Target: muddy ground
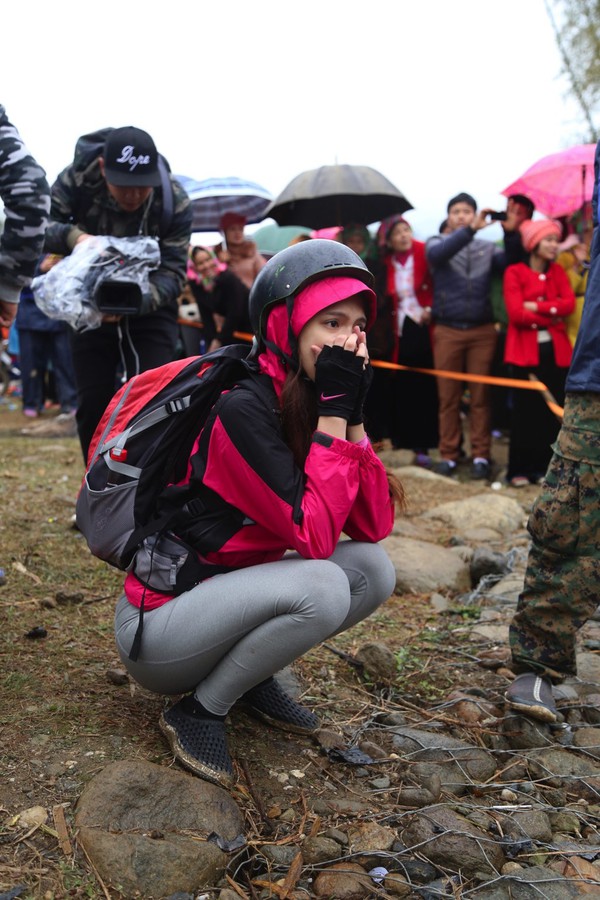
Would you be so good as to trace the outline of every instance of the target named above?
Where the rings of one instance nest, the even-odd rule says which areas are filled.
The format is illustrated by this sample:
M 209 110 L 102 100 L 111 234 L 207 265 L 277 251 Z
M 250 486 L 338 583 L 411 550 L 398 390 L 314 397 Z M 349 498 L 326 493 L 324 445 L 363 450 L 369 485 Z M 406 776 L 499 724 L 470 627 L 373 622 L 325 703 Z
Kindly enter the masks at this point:
M 101 884 L 78 842 L 73 818 L 75 805 L 85 784 L 109 761 L 140 758 L 165 766 L 175 765 L 156 724 L 164 700 L 119 677 L 120 665 L 113 641 L 113 612 L 123 575 L 93 558 L 71 520 L 83 468 L 78 442 L 74 437 L 42 437 L 21 432 L 28 423 L 6 400 L 0 406 L 0 565 L 5 572 L 0 598 L 0 893 L 25 885 L 21 898 L 49 899 L 117 897 Z M 474 643 L 466 644 L 464 622 L 475 613 L 459 604 L 444 615 L 437 614 L 425 596 L 395 596 L 366 622 L 305 656 L 296 667 L 308 703 L 351 744 L 380 712 L 399 711 L 408 719 L 438 705 L 453 688 L 479 686 L 492 701 L 501 699 L 507 679 L 477 665 Z M 382 820 L 394 810 L 394 791 L 376 793 L 355 767 L 330 762 L 309 740 L 264 729 L 240 712 L 232 714 L 229 726 L 231 748 L 241 780 L 237 798 L 246 812 L 248 835 L 259 843 L 289 839 L 277 815 L 290 807 L 302 813 L 315 798 L 333 793 L 373 806 Z M 373 685 L 350 660 L 363 643 L 381 640 L 398 656 L 398 675 L 390 685 Z M 435 504 L 481 492 L 481 484 L 423 481 L 408 497 L 409 519 Z M 21 812 L 40 805 L 49 815 L 43 824 L 25 824 Z M 323 825 L 341 823 L 334 817 Z

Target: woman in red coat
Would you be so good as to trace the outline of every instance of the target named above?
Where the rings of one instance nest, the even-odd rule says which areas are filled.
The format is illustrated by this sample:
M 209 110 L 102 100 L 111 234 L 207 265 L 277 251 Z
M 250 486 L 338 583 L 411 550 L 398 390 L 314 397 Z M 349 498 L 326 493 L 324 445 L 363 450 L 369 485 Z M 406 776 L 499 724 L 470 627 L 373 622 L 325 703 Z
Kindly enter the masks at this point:
M 432 283 L 425 256 L 425 244 L 414 239 L 410 224 L 402 216 L 395 216 L 384 221 L 380 229 L 381 264 L 378 276 L 378 293 L 379 301 L 378 324 L 384 347 L 379 357 L 403 365 L 421 368 L 434 368 L 430 332 L 432 296 Z M 388 434 L 395 448 L 414 449 L 416 456 L 415 463 L 428 467 L 432 464 L 427 450 L 438 445 L 438 408 L 437 385 L 434 377 L 413 372 L 383 370 L 383 376 L 372 386 L 371 395 L 378 388 L 385 391 Z M 378 387 L 383 380 L 383 388 Z
M 520 228 L 524 250 L 530 254 L 528 262 L 509 266 L 504 274 L 504 292 L 508 321 L 504 361 L 511 366 L 511 376 L 528 380 L 531 374 L 546 385 L 558 404 L 563 405 L 565 379 L 571 359 L 572 348 L 566 332 L 565 317 L 574 310 L 575 296 L 564 270 L 555 262 L 561 233 L 561 226 L 553 220 L 526 220 Z M 560 423 L 547 405 L 541 393 L 516 389 L 514 393 L 511 420 L 510 446 L 507 479 L 514 487 L 538 482 L 545 472 L 551 456 L 551 447 L 558 433 Z

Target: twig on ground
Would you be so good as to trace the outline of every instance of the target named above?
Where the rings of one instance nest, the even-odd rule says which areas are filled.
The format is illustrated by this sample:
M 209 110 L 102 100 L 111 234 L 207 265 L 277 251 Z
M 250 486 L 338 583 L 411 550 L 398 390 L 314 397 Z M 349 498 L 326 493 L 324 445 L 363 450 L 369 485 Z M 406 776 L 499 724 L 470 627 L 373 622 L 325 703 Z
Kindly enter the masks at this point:
M 327 643 L 323 643 L 322 646 L 330 652 L 347 662 L 351 666 L 360 672 L 364 671 L 364 664 L 361 662 L 354 656 L 338 649 Z
M 112 900 L 111 894 L 109 893 L 108 889 L 97 870 L 80 840 L 78 840 L 79 845 L 81 848 L 101 888 L 106 900 Z
M 251 777 L 247 761 L 242 759 L 240 762 L 248 788 L 256 809 L 259 815 L 263 825 L 268 834 L 273 834 L 274 830 L 273 826 L 267 815 L 262 803 L 254 787 L 253 781 Z

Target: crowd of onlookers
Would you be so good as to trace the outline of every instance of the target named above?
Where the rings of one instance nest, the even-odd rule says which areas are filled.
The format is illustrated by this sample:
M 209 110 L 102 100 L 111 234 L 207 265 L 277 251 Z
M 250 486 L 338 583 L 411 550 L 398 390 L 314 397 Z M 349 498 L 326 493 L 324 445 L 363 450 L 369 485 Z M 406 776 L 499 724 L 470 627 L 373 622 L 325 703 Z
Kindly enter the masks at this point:
M 416 463 L 451 478 L 464 455 L 475 480 L 492 476 L 492 431 L 504 428 L 510 439 L 507 479 L 515 487 L 545 479 L 527 522 L 531 542 L 524 582 L 509 635 L 515 678 L 505 695 L 510 708 L 550 724 L 559 721 L 551 684 L 576 674 L 576 634 L 597 608 L 599 420 L 598 246 L 595 242 L 586 296 L 593 219 L 586 205 L 567 222 L 537 217 L 527 196 L 509 196 L 505 212 L 481 209 L 467 192 L 451 197 L 439 233 L 420 243 L 401 214 L 382 221 L 374 237 L 364 225 L 348 223 L 332 236 L 343 248 L 324 243 L 287 251 L 306 262 L 294 275 L 276 261 L 269 265 L 244 233 L 245 220 L 233 210 L 222 220 L 223 243 L 217 247 L 190 247 L 192 204 L 147 132 L 134 127 L 102 129 L 79 138 L 73 160 L 50 186 L 0 104 L 0 194 L 8 214 L 0 245 L 0 328 L 11 327 L 21 298 L 23 312 L 13 332 L 22 342 L 24 413 L 36 418 L 46 401 L 37 355 L 56 369 L 69 355 L 73 373 L 55 377 L 55 391 L 67 417 L 74 413 L 84 459 L 98 423 L 120 382 L 185 355 L 248 339 L 248 295 L 264 373 L 271 381 L 274 401 L 251 403 L 243 389 L 224 391 L 207 437 L 218 439 L 187 462 L 206 492 L 196 506 L 195 493 L 180 523 L 190 529 L 190 545 L 163 528 L 151 538 L 150 567 L 160 540 L 168 542 L 168 593 L 129 571 L 115 618 L 120 656 L 133 678 L 153 692 L 186 694 L 161 716 L 160 725 L 176 758 L 192 772 L 228 786 L 234 774 L 225 739 L 225 717 L 236 700 L 273 725 L 305 735 L 318 726 L 315 714 L 286 694 L 273 675 L 319 641 L 354 625 L 387 599 L 395 583 L 394 568 L 378 544 L 392 529 L 394 498 L 402 500 L 401 485 L 376 456 L 369 438 L 414 451 Z M 37 267 L 40 273 L 97 236 L 155 241 L 156 262 L 142 288 L 116 277 L 95 329 L 70 331 L 41 324 L 26 292 Z M 123 446 L 110 443 L 110 452 L 101 458 L 107 474 L 139 475 Z M 138 662 L 147 588 L 151 589 L 144 627 L 151 631 L 150 653 Z M 477 236 L 496 219 L 502 222 L 503 238 L 496 244 Z M 290 613 L 295 642 L 281 641 L 282 601 Z M 188 612 L 207 597 L 216 613 L 211 622 Z M 313 478 L 309 504 L 297 503 L 302 484 Z M 377 365 L 369 395 L 368 355 Z M 272 416 L 279 396 L 285 428 Z M 293 476 L 282 491 L 279 464 Z M 239 639 L 240 603 L 248 628 Z M 354 277 L 329 275 L 336 266 Z M 314 441 L 313 419 L 324 429 Z M 175 592 L 181 558 L 182 591 Z M 282 654 L 256 652 L 270 645 Z M 298 558 L 281 558 L 291 546 Z M 375 290 L 366 287 L 371 270 Z M 173 603 L 164 620 L 160 609 Z
M 352 223 L 327 232 L 359 254 L 374 276 L 378 299 L 378 319 L 368 338 L 376 375 L 368 399 L 368 424 L 371 440 L 414 451 L 415 463 L 451 477 L 462 459 L 470 459 L 470 477 L 485 480 L 493 472 L 492 437 L 504 434 L 510 441 L 507 480 L 515 487 L 537 482 L 545 472 L 560 422 L 558 412 L 564 401 L 564 385 L 583 305 L 592 230 L 590 209 L 584 207 L 576 216 L 558 221 L 537 217 L 532 202 L 522 194 L 509 197 L 505 211 L 479 210 L 473 197 L 463 192 L 448 201 L 447 214 L 437 233 L 425 242 L 415 240 L 410 223 L 400 214 L 382 222 L 375 233 L 364 225 Z M 222 221 L 223 243 L 215 247 L 197 246 L 190 249 L 186 288 L 181 298 L 182 342 L 188 353 L 243 339 L 248 332 L 247 293 L 265 258 L 244 234 L 244 217 L 231 214 Z M 479 239 L 478 233 L 499 219 L 504 237 L 497 244 Z M 523 382 L 523 387 L 501 383 L 506 378 Z M 292 241 L 311 239 L 301 231 Z M 489 375 L 501 381 L 490 385 L 486 380 Z M 417 370 L 436 371 L 437 377 Z
M 479 210 L 473 196 L 463 192 L 450 199 L 438 233 L 423 242 L 415 239 L 409 221 L 397 214 L 370 228 L 352 222 L 326 233 L 354 250 L 372 272 L 378 300 L 377 322 L 369 335 L 369 351 L 376 368 L 367 403 L 367 422 L 371 440 L 414 451 L 416 463 L 451 477 L 462 460 L 468 460 L 472 479 L 487 479 L 493 474 L 492 439 L 495 432 L 509 436 L 508 480 L 514 487 L 537 482 L 545 472 L 560 422 L 556 411 L 564 403 L 564 385 L 583 305 L 592 230 L 590 210 L 585 205 L 573 218 L 556 221 L 536 216 L 532 202 L 521 194 L 508 198 L 505 211 Z M 37 272 L 43 272 L 93 233 L 128 233 L 130 219 L 143 213 L 144 227 L 159 238 L 162 258 L 147 302 L 147 314 L 136 317 L 104 316 L 100 329 L 73 335 L 69 326 L 40 312 L 30 287 L 24 288 L 11 337 L 13 353 L 19 358 L 24 416 L 36 419 L 51 400 L 67 418 L 75 415 L 84 454 L 100 414 L 120 379 L 173 358 L 207 352 L 227 343 L 249 340 L 248 295 L 254 279 L 267 260 L 255 242 L 245 234 L 246 218 L 232 210 L 221 218 L 222 241 L 218 246 L 191 245 L 189 199 L 170 174 L 166 183 L 151 136 L 132 127 L 82 136 L 74 159 L 53 184 L 51 218 Z M 155 169 L 142 172 L 140 186 L 122 186 L 123 142 L 135 140 Z M 501 241 L 480 240 L 480 232 L 499 219 L 504 233 Z M 82 214 L 81 197 L 88 176 L 94 198 Z M 488 383 L 489 376 L 523 382 L 523 387 Z M 293 241 L 313 239 L 301 228 Z M 168 183 L 173 195 L 165 205 Z

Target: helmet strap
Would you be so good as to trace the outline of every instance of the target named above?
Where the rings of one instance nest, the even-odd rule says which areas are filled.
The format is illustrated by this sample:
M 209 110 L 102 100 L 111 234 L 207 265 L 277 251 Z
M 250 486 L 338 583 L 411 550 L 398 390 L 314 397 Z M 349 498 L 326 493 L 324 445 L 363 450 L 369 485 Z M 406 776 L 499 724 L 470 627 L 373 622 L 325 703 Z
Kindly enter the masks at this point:
M 263 337 L 262 342 L 264 346 L 276 354 L 283 363 L 285 368 L 292 371 L 297 371 L 299 367 L 297 361 L 292 357 L 287 354 L 273 342 Z

